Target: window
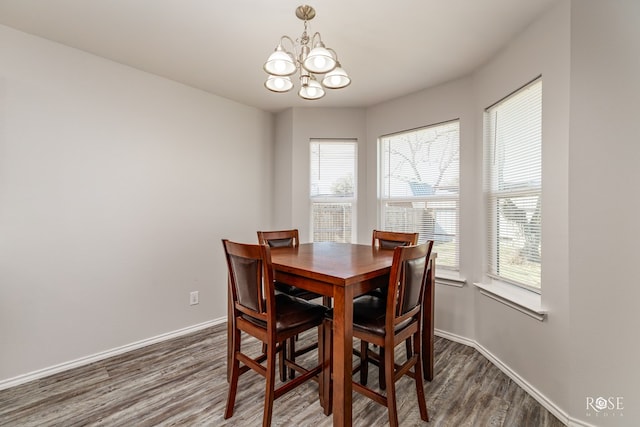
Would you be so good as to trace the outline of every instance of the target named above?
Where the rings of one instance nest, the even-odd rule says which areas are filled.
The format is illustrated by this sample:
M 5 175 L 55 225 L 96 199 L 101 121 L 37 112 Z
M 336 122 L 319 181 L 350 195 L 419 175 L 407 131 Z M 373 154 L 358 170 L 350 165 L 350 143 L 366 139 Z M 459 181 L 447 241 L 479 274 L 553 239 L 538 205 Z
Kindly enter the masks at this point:
M 489 276 L 539 292 L 541 285 L 541 222 L 542 218 L 541 195 L 542 187 L 541 166 L 542 118 L 542 82 L 540 78 L 485 110 L 486 181 L 488 210 L 488 272 Z
M 459 223 L 459 120 L 448 122 L 382 137 L 380 141 L 380 227 L 386 231 L 419 232 L 419 243 L 429 240 L 435 241 L 433 251 L 438 253 L 438 268 L 458 269 L 459 265 L 458 233 Z
M 325 140 L 312 140 L 310 146 L 310 159 L 311 183 L 310 192 L 312 219 L 313 242 L 329 241 L 334 242 L 352 242 L 355 229 L 356 177 L 356 142 L 352 140 L 347 141 Z

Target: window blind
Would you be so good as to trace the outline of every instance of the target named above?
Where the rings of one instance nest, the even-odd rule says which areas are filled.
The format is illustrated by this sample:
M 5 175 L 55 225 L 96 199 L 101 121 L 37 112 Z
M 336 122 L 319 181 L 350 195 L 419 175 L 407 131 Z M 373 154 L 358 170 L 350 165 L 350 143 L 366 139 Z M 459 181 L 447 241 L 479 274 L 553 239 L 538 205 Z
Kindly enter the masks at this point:
M 447 122 L 386 136 L 380 138 L 380 228 L 387 231 L 418 232 L 420 244 L 430 239 L 434 241 L 433 251 L 438 253 L 438 267 L 458 269 L 459 263 L 459 120 Z
M 486 183 L 488 198 L 488 273 L 496 278 L 538 291 L 541 286 L 541 240 L 542 208 L 541 203 L 542 181 L 542 80 L 539 78 L 485 110 Z
M 351 242 L 355 228 L 356 176 L 356 142 L 352 140 L 312 140 L 310 144 L 310 191 L 313 237 L 314 242 L 328 241 L 341 242 Z

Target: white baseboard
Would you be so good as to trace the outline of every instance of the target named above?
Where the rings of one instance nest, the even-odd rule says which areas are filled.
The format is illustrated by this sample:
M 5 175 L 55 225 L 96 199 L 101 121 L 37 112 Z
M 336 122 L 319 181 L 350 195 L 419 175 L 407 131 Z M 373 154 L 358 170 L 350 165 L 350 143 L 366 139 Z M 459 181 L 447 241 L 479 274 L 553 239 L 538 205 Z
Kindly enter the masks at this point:
M 437 329 L 436 328 L 434 334 L 443 338 L 468 346 L 476 348 L 476 342 L 465 337 L 459 335 L 453 334 L 449 332 Z
M 175 338 L 226 322 L 226 316 L 159 335 L 139 341 L 84 357 L 18 376 L 0 381 L 0 390 L 2 390 L 19 385 L 54 374 L 68 370 L 102 360 L 169 339 Z
M 570 418 L 568 423 L 568 427 L 597 427 L 597 426 L 583 421 L 571 418 Z
M 542 393 L 534 387 L 513 370 L 476 341 L 444 331 L 436 329 L 434 335 L 468 346 L 473 347 L 506 375 L 522 388 L 540 404 L 555 416 L 563 423 L 568 426 L 577 427 L 591 427 L 587 424 L 581 424 L 579 420 L 572 419 L 567 413 L 550 400 Z

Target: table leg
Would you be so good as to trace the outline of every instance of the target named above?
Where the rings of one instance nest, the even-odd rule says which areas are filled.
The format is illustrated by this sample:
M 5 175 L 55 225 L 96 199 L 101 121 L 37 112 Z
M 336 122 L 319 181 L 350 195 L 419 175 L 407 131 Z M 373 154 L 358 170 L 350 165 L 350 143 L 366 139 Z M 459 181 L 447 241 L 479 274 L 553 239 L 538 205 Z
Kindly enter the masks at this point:
M 333 348 L 333 427 L 352 426 L 352 364 L 353 332 L 353 289 L 349 287 L 334 286 Z

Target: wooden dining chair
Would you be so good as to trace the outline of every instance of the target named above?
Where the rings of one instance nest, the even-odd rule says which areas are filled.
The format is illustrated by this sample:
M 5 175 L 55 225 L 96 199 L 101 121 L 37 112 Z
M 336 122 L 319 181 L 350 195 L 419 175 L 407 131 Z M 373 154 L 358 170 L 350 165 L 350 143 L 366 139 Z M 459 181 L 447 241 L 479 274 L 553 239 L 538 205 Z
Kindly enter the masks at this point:
M 319 374 L 322 368 L 322 361 L 318 353 L 318 366 L 307 369 L 283 357 L 283 364 L 298 371 L 302 374 L 277 388 L 275 384 L 276 354 L 281 351 L 286 340 L 302 332 L 320 326 L 327 308 L 321 305 L 312 303 L 281 293 L 275 293 L 270 248 L 266 245 L 252 245 L 232 242 L 225 239 L 223 243 L 229 274 L 229 290 L 232 300 L 230 318 L 233 324 L 231 337 L 232 343 L 231 376 L 224 419 L 228 419 L 233 415 L 239 377 L 250 369 L 255 371 L 266 378 L 266 387 L 263 420 L 263 427 L 270 426 L 274 400 L 291 390 Z M 252 358 L 241 350 L 241 332 L 245 332 L 266 344 L 266 351 L 257 357 Z M 321 328 L 318 328 L 318 336 L 321 336 Z
M 299 233 L 297 229 L 292 229 L 290 230 L 266 231 L 257 231 L 259 245 L 260 244 L 266 244 L 272 248 L 287 247 L 299 247 Z M 321 295 L 299 288 L 279 282 L 276 282 L 275 286 L 278 291 L 307 300 L 310 300 L 322 297 Z
M 419 233 L 415 232 L 406 232 L 384 231 L 374 229 L 372 233 L 372 247 L 387 250 L 393 250 L 399 246 L 418 245 Z M 375 289 L 367 294 L 383 298 L 387 297 L 386 287 Z M 383 390 L 385 387 L 384 374 L 384 366 L 379 363 L 379 371 L 381 380 L 380 385 Z M 410 339 L 406 343 L 405 348 L 407 353 L 410 354 L 412 345 Z M 366 372 L 361 372 L 362 383 L 366 385 Z
M 372 235 L 372 246 L 384 249 L 388 249 L 392 250 L 399 246 L 415 245 L 418 243 L 419 233 L 383 231 L 374 229 Z
M 268 245 L 272 248 L 289 247 L 299 247 L 299 233 L 298 229 L 291 229 L 289 230 L 261 231 L 257 232 L 259 243 Z M 330 306 L 330 298 L 290 285 L 275 281 L 275 289 L 280 292 L 308 301 L 320 298 L 323 298 L 323 304 L 328 307 Z M 317 348 L 317 342 L 314 342 L 302 348 L 296 349 L 296 342 L 299 336 L 295 336 L 290 339 L 286 345 L 287 356 L 290 360 L 295 361 L 296 357 L 309 352 Z M 280 373 L 282 382 L 287 380 L 287 370 L 281 371 Z M 288 374 L 290 378 L 295 378 L 295 369 L 289 369 Z
M 385 250 L 392 250 L 399 246 L 417 245 L 420 233 L 418 233 L 383 231 L 374 229 L 372 233 L 372 247 Z M 370 292 L 370 294 L 384 298 L 386 295 L 386 288 L 378 288 Z
M 422 321 L 427 272 L 433 242 L 429 241 L 421 245 L 399 246 L 395 248 L 387 290 L 387 298 L 383 300 L 370 294 L 354 300 L 353 313 L 353 336 L 366 343 L 373 343 L 380 347 L 386 385 L 386 395 L 381 394 L 361 383 L 353 382 L 353 390 L 370 398 L 388 408 L 390 427 L 398 427 L 398 421 L 395 382 L 403 376 L 408 375 L 415 380 L 419 409 L 422 420 L 428 421 L 428 413 L 424 394 L 421 351 Z M 332 401 L 331 370 L 325 367 L 331 366 L 332 320 L 328 312 L 323 324 L 322 339 L 323 356 L 325 368 L 321 377 L 321 390 L 325 390 L 322 400 L 326 413 L 330 413 Z M 413 351 L 402 365 L 396 365 L 394 348 L 407 341 L 410 337 L 413 344 Z M 369 351 L 366 345 L 361 357 L 360 372 L 367 372 L 369 360 Z

